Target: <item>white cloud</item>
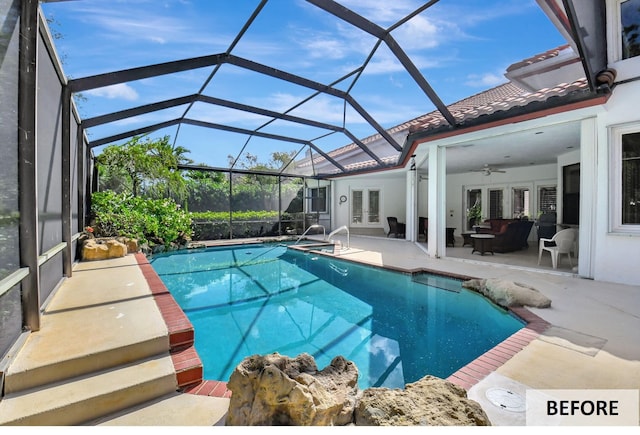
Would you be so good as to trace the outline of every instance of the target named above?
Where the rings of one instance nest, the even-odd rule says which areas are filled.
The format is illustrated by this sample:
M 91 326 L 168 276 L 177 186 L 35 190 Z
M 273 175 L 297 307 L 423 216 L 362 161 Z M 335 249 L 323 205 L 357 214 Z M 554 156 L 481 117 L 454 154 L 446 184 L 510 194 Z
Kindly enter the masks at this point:
M 88 95 L 102 97 L 110 99 L 123 99 L 129 101 L 136 101 L 139 97 L 138 93 L 132 87 L 127 84 L 122 83 L 101 88 L 90 90 L 84 93 Z
M 344 115 L 344 100 L 327 96 L 319 95 L 289 113 L 296 116 L 328 123 L 335 125 L 342 125 Z M 367 96 L 366 101 L 359 101 L 367 112 L 380 124 L 394 124 L 399 123 L 423 113 L 419 108 L 407 106 L 395 106 L 394 110 L 389 110 L 389 99 L 384 97 Z M 288 109 L 300 102 L 302 98 L 296 95 L 284 93 L 270 95 L 269 99 L 258 106 L 263 107 L 269 107 L 277 111 L 283 111 Z M 346 121 L 347 126 L 368 124 L 357 111 L 347 104 Z
M 349 49 L 344 43 L 338 39 L 325 36 L 320 36 L 314 39 L 308 39 L 304 44 L 305 48 L 308 52 L 311 58 L 327 58 L 336 60 L 345 58 Z
M 393 31 L 392 35 L 405 51 L 418 50 L 433 49 L 441 46 L 447 42 L 457 39 L 467 38 L 464 31 L 457 25 L 455 21 L 436 19 L 423 15 L 418 15 Z
M 369 20 L 378 24 L 383 23 L 392 23 L 397 21 L 407 15 L 420 6 L 419 2 L 408 0 L 396 0 L 392 1 L 386 0 L 342 0 L 341 4 L 357 13 L 361 14 Z
M 341 125 L 343 120 L 343 100 L 323 95 L 318 95 L 289 113 L 292 115 L 334 124 Z M 281 111 L 287 110 L 302 101 L 303 97 L 287 93 L 274 93 L 266 100 L 261 107 L 271 107 L 272 110 Z
M 364 74 L 374 74 L 378 75 L 383 74 L 400 73 L 404 74 L 407 72 L 405 68 L 395 55 L 393 55 L 389 50 L 381 49 L 383 50 L 378 50 L 366 67 Z M 417 54 L 410 54 L 410 60 L 419 70 L 423 71 L 432 68 L 436 68 L 443 63 L 443 59 L 436 57 L 428 57 Z
M 223 107 L 215 105 L 200 103 L 196 103 L 191 109 L 187 116 L 189 118 L 224 125 L 230 125 L 241 128 L 254 129 L 269 120 L 270 118 L 257 114 Z M 260 107 L 269 107 L 267 106 L 257 106 Z
M 374 56 L 367 66 L 365 70 L 365 74 L 384 74 L 391 73 L 400 72 L 404 71 L 404 68 L 400 62 L 395 58 L 387 56 Z
M 100 26 L 113 37 L 119 36 L 127 39 L 144 40 L 155 43 L 164 44 L 169 37 L 173 39 L 183 34 L 184 30 L 183 26 L 177 21 L 167 17 L 157 16 L 147 16 L 143 22 L 137 17 L 115 13 L 110 15 L 98 16 L 94 18 L 95 25 Z
M 337 19 L 331 23 L 331 31 L 318 32 L 311 29 L 293 29 L 293 41 L 306 51 L 309 59 L 323 58 L 327 61 L 349 59 L 348 64 L 334 67 L 345 72 L 351 71 L 361 65 L 352 62 L 360 60 L 364 62 L 378 40 L 373 36 Z M 443 57 L 441 53 L 433 54 L 434 50 L 453 39 L 467 38 L 464 31 L 452 20 L 439 14 L 440 18 L 434 18 L 426 12 L 414 17 L 392 32 L 393 37 L 401 48 L 419 69 L 438 67 Z M 394 23 L 421 5 L 415 2 L 407 1 L 398 2 L 390 6 L 387 1 L 350 0 L 342 3 L 347 7 L 364 16 L 379 26 L 384 27 L 383 22 Z M 366 69 L 366 74 L 383 74 L 404 71 L 403 67 L 383 42 L 377 50 Z M 329 62 L 325 62 L 324 68 L 329 68 Z
M 154 2 L 125 0 L 121 6 L 108 8 L 104 6 L 87 4 L 80 2 L 74 7 L 78 21 L 90 22 L 91 27 L 101 30 L 102 37 L 127 41 L 145 41 L 152 44 L 164 45 L 170 43 L 180 43 L 188 40 L 193 45 L 204 45 L 210 47 L 214 46 L 221 50 L 227 47 L 229 41 L 233 35 L 222 35 L 218 32 L 194 32 L 194 23 L 190 21 L 193 17 L 183 17 L 171 15 L 171 11 L 153 9 Z M 190 3 L 180 2 L 185 5 Z
M 465 83 L 465 85 L 472 87 L 486 88 L 496 86 L 503 83 L 507 82 L 507 79 L 502 74 L 490 73 L 486 73 L 482 74 L 472 74 L 467 76 L 467 80 Z

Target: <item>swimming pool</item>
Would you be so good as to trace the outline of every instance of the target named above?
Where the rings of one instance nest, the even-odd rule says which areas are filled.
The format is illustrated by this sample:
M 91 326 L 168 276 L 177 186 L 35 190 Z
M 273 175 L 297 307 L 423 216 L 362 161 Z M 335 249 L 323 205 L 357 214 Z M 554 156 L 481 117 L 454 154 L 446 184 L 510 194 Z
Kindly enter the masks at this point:
M 461 281 L 427 274 L 412 275 L 340 260 L 310 252 L 302 252 L 275 244 L 253 244 L 213 248 L 192 252 L 180 252 L 156 255 L 149 261 L 194 326 L 196 349 L 204 365 L 204 379 L 227 381 L 235 367 L 247 356 L 276 352 L 293 357 L 305 351 L 314 357 L 320 370 L 338 354 L 356 363 L 360 389 L 376 386 L 399 388 L 428 374 L 445 378 L 523 327 L 523 322 L 493 304 L 477 293 L 461 288 Z

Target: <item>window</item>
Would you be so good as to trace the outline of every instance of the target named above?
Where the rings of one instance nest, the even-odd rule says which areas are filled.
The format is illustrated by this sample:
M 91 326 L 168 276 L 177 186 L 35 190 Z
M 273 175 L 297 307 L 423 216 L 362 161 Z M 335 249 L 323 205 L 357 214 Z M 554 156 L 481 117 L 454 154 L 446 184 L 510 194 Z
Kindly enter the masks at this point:
M 519 219 L 525 217 L 529 217 L 530 213 L 530 194 L 529 189 L 525 188 L 512 188 L 512 212 L 513 218 Z
M 610 142 L 611 204 L 610 227 L 613 232 L 635 233 L 640 234 L 640 122 L 613 127 L 610 131 Z
M 327 212 L 327 187 L 321 187 L 317 188 L 310 188 L 311 204 L 311 212 Z
M 628 59 L 640 55 L 640 0 L 625 0 L 620 3 L 621 37 L 622 59 Z
M 363 213 L 364 209 L 363 190 L 354 190 L 351 195 L 352 197 L 351 201 L 352 207 L 352 224 L 363 224 Z
M 503 189 L 497 190 L 489 190 L 489 219 L 499 219 L 503 218 Z
M 578 163 L 563 167 L 563 198 L 562 221 L 566 224 L 579 225 L 580 193 L 580 164 Z
M 625 134 L 622 137 L 622 187 L 622 225 L 631 225 L 640 224 L 640 131 L 639 133 Z
M 620 82 L 636 78 L 639 74 L 640 68 L 640 0 L 606 0 L 607 34 L 607 50 L 608 66 L 616 71 L 616 82 Z
M 550 187 L 540 187 L 538 191 L 538 205 L 539 203 L 538 212 L 542 214 L 550 212 L 555 212 L 557 207 L 557 196 L 556 186 Z

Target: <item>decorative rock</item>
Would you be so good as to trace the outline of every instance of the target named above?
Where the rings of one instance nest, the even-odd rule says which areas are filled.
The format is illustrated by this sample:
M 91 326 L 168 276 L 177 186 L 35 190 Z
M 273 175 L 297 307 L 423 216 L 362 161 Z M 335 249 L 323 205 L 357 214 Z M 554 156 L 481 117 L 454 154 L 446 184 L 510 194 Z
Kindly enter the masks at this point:
M 427 376 L 414 383 L 407 384 L 405 390 L 381 388 L 371 388 L 364 391 L 355 410 L 355 425 L 360 426 L 410 426 L 417 425 L 440 426 L 490 426 L 491 424 L 486 414 L 478 403 L 467 398 L 466 391 L 462 388 L 446 380 L 431 376 Z
M 462 286 L 469 289 L 474 290 L 484 295 L 497 304 L 503 307 L 528 306 L 539 308 L 547 308 L 551 306 L 551 300 L 532 287 L 519 283 L 496 279 L 474 279 L 463 282 Z
M 87 261 L 103 260 L 105 259 L 123 257 L 127 254 L 127 246 L 115 240 L 111 239 L 104 241 L 97 239 L 87 239 L 82 247 L 82 260 Z
M 126 237 L 118 237 L 116 240 L 126 245 L 128 254 L 129 253 L 135 253 L 139 251 L 140 249 L 137 239 L 133 239 Z
M 256 355 L 246 358 L 234 370 L 227 385 L 232 392 L 226 422 L 227 426 L 248 425 L 282 425 L 313 426 L 346 425 L 352 422 L 358 391 L 357 383 L 358 371 L 354 364 L 340 356 L 334 358 L 329 366 L 319 372 L 312 356 L 304 353 L 293 359 L 276 353 L 264 356 Z
M 187 245 L 187 249 L 203 249 L 207 247 L 207 246 L 205 243 L 201 242 L 189 242 Z

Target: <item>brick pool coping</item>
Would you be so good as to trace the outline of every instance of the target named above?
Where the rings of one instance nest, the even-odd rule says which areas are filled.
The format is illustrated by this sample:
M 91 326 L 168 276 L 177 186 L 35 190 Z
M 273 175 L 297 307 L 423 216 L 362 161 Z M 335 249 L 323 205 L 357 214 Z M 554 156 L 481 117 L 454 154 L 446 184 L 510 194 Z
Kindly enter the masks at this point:
M 149 286 L 169 331 L 170 352 L 174 365 L 179 388 L 183 393 L 228 398 L 232 395 L 225 381 L 203 380 L 203 365 L 194 347 L 195 334 L 193 326 L 157 274 L 143 253 L 135 253 L 136 260 Z M 468 390 L 504 364 L 529 344 L 548 328 L 551 324 L 523 307 L 515 307 L 508 310 L 527 323 L 524 327 L 503 341 L 452 374 L 445 379 Z
M 528 324 L 524 327 L 503 341 L 458 370 L 447 378 L 447 380 L 462 387 L 467 391 L 473 386 L 500 367 L 524 348 L 548 328 L 551 324 L 523 307 L 516 307 L 508 309 Z
M 226 382 L 218 381 L 208 381 L 203 379 L 203 365 L 194 346 L 195 334 L 193 326 L 157 274 L 143 253 L 135 253 L 136 259 L 143 275 L 147 282 L 161 314 L 167 326 L 169 335 L 170 353 L 176 373 L 178 388 L 185 393 L 227 398 L 231 397 L 231 391 L 227 389 Z

